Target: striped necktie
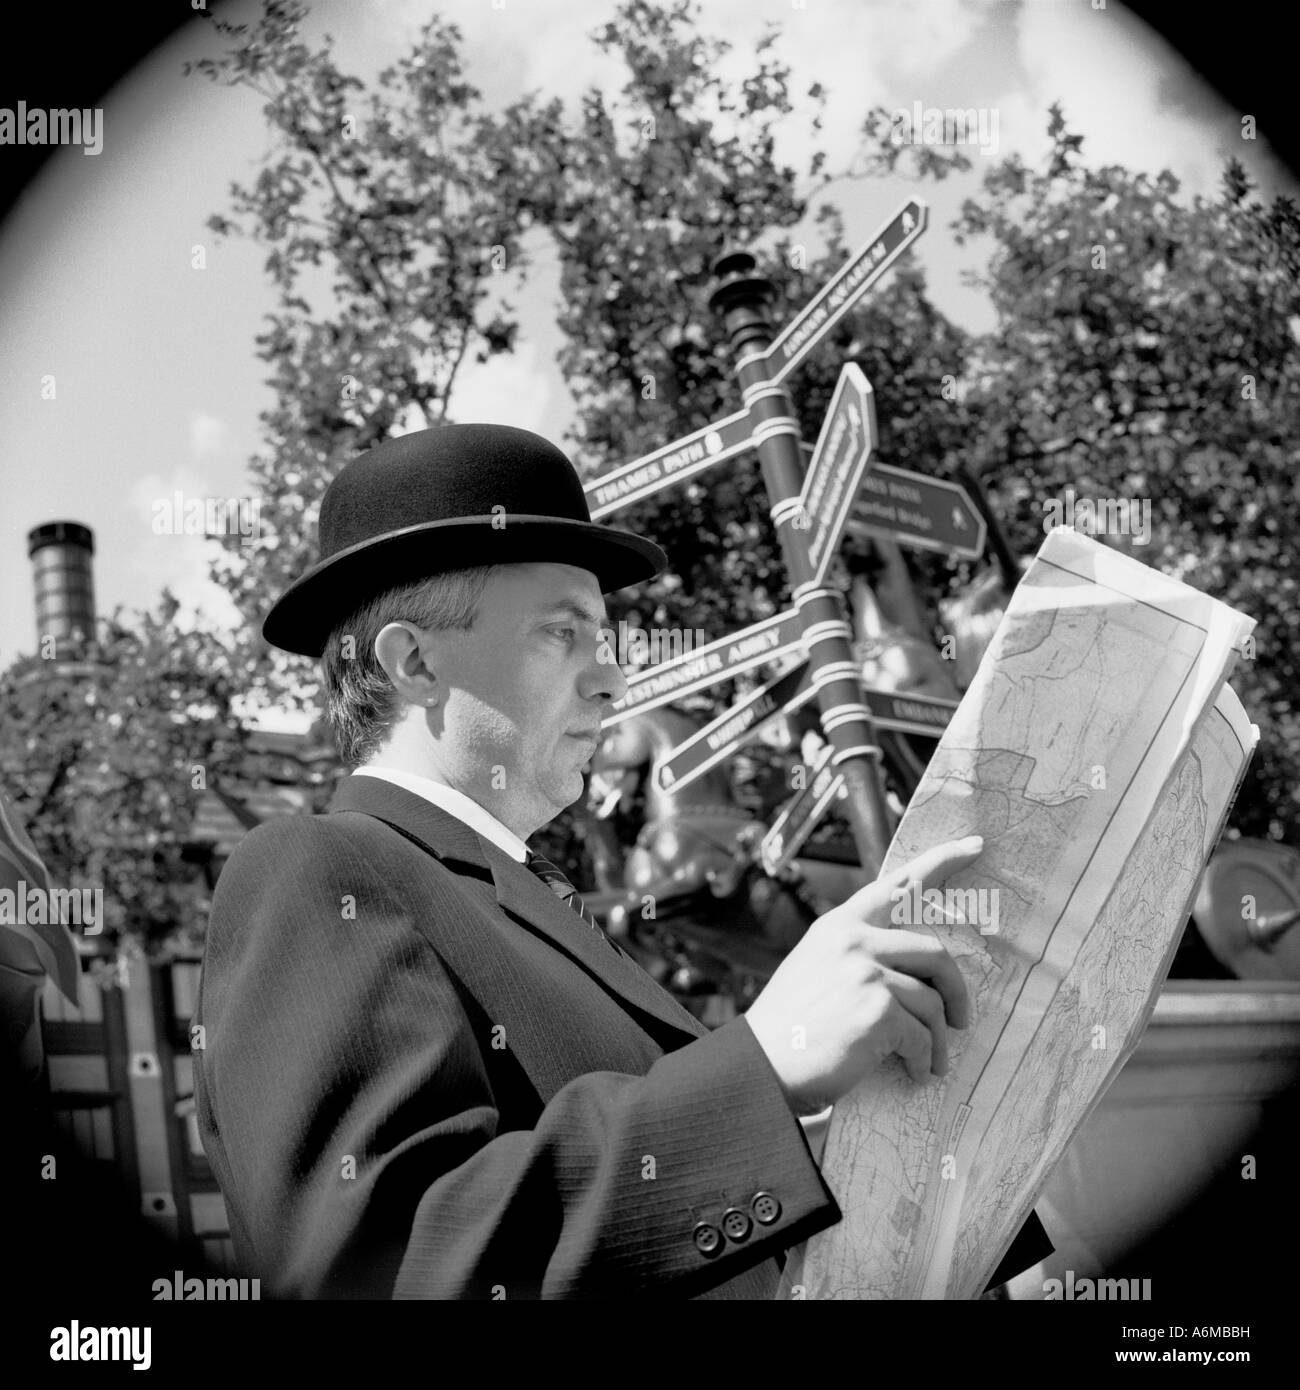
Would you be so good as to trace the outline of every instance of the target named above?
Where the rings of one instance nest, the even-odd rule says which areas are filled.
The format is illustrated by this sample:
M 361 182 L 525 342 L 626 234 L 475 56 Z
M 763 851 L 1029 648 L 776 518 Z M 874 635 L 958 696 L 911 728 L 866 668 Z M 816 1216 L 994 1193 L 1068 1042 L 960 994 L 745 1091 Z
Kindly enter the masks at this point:
M 621 948 L 609 938 L 595 917 L 585 905 L 582 898 L 572 883 L 558 866 L 530 849 L 524 866 L 542 879 L 563 902 L 582 918 L 597 936 L 614 950 L 622 954 Z

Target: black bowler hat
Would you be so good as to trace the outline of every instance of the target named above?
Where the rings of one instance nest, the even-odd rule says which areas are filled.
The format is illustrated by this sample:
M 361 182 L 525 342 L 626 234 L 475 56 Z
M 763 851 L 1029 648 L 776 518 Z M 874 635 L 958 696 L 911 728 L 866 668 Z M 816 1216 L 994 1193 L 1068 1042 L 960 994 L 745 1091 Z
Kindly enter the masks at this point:
M 292 583 L 267 614 L 261 631 L 270 644 L 295 654 L 322 656 L 329 633 L 365 602 L 383 592 L 444 571 L 480 565 L 531 562 L 565 563 L 594 573 L 604 593 L 647 580 L 666 567 L 667 557 L 657 544 L 629 532 L 592 522 L 580 478 L 566 455 L 540 436 L 519 428 L 482 424 L 438 426 L 389 440 L 356 457 L 341 470 L 326 488 L 319 515 L 320 560 Z

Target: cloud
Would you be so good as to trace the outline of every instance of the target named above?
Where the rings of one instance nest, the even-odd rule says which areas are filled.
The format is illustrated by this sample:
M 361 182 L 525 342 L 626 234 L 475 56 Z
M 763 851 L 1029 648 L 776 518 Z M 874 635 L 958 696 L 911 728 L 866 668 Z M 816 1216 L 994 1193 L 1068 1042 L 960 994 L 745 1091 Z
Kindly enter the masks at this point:
M 195 614 L 201 613 L 214 623 L 231 629 L 243 621 L 227 592 L 209 578 L 209 567 L 219 548 L 218 540 L 199 534 L 160 534 L 154 530 L 155 515 L 173 515 L 178 492 L 183 506 L 191 500 L 216 496 L 202 472 L 187 465 L 179 465 L 165 475 L 155 471 L 137 478 L 128 489 L 124 504 L 125 518 L 116 549 L 132 582 L 125 587 L 155 596 L 165 587 L 170 589 L 183 606 L 175 621 L 181 629 L 192 627 Z M 210 431 L 191 428 L 191 440 L 210 438 Z M 198 416 L 194 419 L 219 424 L 210 417 Z
M 227 592 L 209 578 L 209 566 L 219 550 L 219 540 L 202 534 L 186 534 L 181 530 L 187 506 L 194 500 L 206 504 L 209 499 L 231 499 L 230 489 L 213 486 L 212 477 L 225 476 L 230 433 L 224 420 L 201 409 L 191 411 L 188 421 L 189 463 L 178 463 L 165 473 L 155 470 L 133 479 L 121 504 L 125 515 L 115 552 L 121 556 L 131 580 L 126 586 L 132 591 L 156 595 L 166 586 L 183 605 L 176 619 L 178 627 L 189 628 L 198 612 L 220 625 L 233 626 L 243 621 Z M 155 518 L 170 520 L 172 532 L 155 530 Z
M 1222 98 L 1193 74 L 1185 60 L 1158 35 L 1117 4 L 1098 11 L 1087 6 L 1034 3 L 1021 8 L 1017 41 L 1026 79 L 1019 100 L 1008 104 L 1039 112 L 1059 98 L 1071 129 L 1084 134 L 1083 157 L 1090 163 L 1116 163 L 1153 172 L 1170 166 L 1190 192 L 1210 192 L 1217 185 L 1231 113 Z M 1171 104 L 1163 98 L 1172 81 L 1180 92 L 1198 90 L 1197 111 L 1188 103 Z
M 460 423 L 482 422 L 509 425 L 544 432 L 543 423 L 553 412 L 552 399 L 558 379 L 553 362 L 544 366 L 540 361 L 537 345 L 531 339 L 521 342 L 515 352 L 493 356 L 485 364 L 467 363 L 458 378 L 451 398 L 449 416 Z
M 190 450 L 192 457 L 197 460 L 204 460 L 219 457 L 225 449 L 228 431 L 224 422 L 218 417 L 201 412 L 194 412 L 190 418 L 189 434 Z

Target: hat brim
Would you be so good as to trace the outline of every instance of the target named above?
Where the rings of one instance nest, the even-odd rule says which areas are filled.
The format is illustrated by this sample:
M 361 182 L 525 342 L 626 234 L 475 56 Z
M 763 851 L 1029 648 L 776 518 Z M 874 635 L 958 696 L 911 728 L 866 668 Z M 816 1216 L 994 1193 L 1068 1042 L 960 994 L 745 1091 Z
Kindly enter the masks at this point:
M 659 546 L 638 535 L 606 525 L 531 515 L 494 516 L 428 522 L 375 537 L 336 554 L 312 567 L 289 587 L 266 614 L 261 633 L 271 645 L 294 654 L 322 657 L 329 634 L 361 605 L 383 592 L 450 570 L 484 565 L 534 562 L 568 564 L 595 574 L 603 594 L 653 578 L 667 566 L 667 556 Z

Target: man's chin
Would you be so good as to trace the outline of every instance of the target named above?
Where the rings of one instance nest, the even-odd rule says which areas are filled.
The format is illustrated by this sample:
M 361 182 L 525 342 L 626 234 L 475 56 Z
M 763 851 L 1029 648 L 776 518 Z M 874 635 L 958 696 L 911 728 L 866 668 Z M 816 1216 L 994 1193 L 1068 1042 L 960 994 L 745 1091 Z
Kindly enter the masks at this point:
M 556 778 L 551 790 L 553 803 L 555 807 L 554 815 L 558 815 L 563 810 L 584 798 L 586 783 L 582 770 L 578 770 Z

